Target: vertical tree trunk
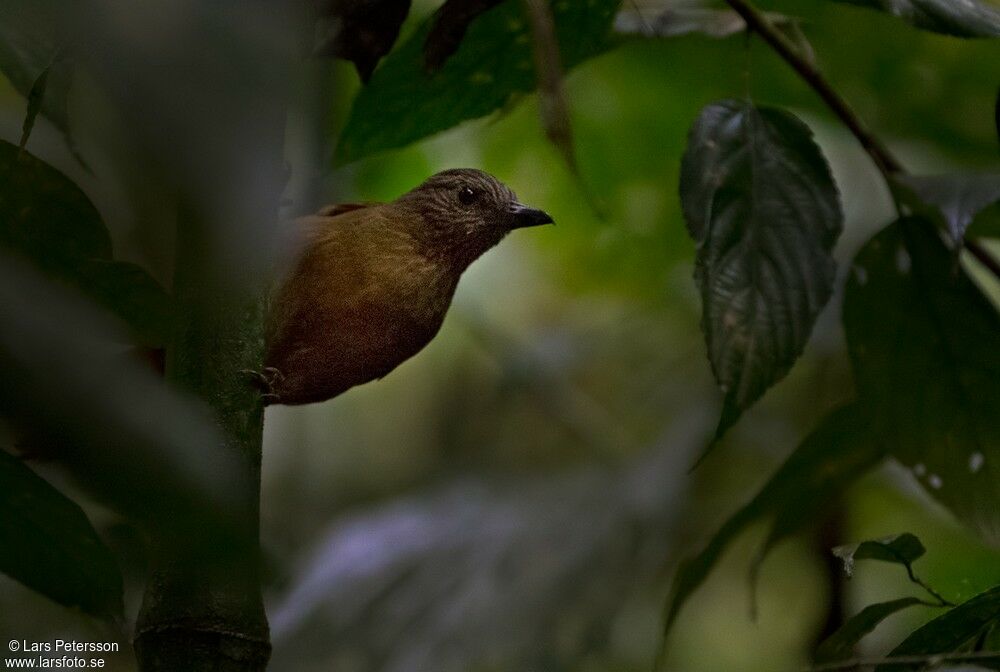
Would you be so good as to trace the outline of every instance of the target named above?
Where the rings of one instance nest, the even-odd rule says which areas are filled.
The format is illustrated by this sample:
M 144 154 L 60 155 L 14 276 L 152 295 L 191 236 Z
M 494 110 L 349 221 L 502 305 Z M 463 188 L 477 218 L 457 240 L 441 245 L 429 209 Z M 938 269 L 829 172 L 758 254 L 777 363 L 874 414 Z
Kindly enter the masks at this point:
M 241 369 L 260 370 L 263 356 L 264 287 L 229 288 L 219 277 L 209 226 L 194 213 L 183 213 L 179 221 L 175 289 L 180 319 L 168 356 L 167 377 L 172 383 L 203 398 L 212 408 L 228 439 L 221 449 L 239 454 L 244 475 L 219 474 L 219 478 L 242 478 L 250 484 L 234 532 L 222 538 L 204 534 L 197 519 L 161 521 L 151 535 L 151 575 L 137 624 L 135 644 L 142 671 L 241 671 L 264 670 L 270 655 L 268 628 L 261 597 L 259 570 L 259 495 L 263 409 L 258 393 L 240 373 Z

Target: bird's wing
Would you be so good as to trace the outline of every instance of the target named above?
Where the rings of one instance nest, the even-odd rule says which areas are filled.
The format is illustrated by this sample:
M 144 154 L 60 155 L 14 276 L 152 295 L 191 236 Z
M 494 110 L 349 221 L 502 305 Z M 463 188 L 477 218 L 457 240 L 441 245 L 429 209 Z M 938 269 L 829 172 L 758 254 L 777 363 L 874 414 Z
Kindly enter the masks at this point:
M 314 214 L 320 217 L 335 217 L 342 214 L 353 211 L 370 207 L 379 204 L 374 202 L 366 202 L 362 203 L 344 203 L 332 204 L 324 206 Z

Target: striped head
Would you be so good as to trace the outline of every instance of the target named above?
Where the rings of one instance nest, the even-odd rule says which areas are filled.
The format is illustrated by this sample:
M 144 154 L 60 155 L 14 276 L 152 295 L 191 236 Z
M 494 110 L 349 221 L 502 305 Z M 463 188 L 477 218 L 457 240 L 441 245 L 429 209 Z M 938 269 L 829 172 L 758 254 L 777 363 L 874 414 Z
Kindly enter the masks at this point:
M 452 259 L 464 267 L 495 245 L 509 232 L 514 229 L 552 223 L 551 217 L 544 212 L 521 204 L 512 190 L 492 175 L 476 169 L 451 169 L 436 174 L 414 189 L 397 199 L 396 204 L 417 212 L 422 216 L 414 222 L 420 229 L 412 232 L 414 237 L 426 244 L 431 253 Z

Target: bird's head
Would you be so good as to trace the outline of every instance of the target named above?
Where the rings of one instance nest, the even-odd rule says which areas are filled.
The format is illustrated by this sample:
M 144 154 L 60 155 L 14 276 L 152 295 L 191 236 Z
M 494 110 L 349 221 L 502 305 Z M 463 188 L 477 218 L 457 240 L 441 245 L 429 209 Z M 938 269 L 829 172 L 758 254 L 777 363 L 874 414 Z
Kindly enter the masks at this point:
M 413 222 L 420 230 L 412 232 L 437 253 L 448 256 L 466 265 L 495 245 L 509 232 L 514 229 L 552 223 L 552 219 L 546 212 L 521 204 L 512 190 L 492 175 L 476 169 L 451 169 L 436 174 L 414 189 L 399 198 L 396 203 L 413 210 L 422 215 Z

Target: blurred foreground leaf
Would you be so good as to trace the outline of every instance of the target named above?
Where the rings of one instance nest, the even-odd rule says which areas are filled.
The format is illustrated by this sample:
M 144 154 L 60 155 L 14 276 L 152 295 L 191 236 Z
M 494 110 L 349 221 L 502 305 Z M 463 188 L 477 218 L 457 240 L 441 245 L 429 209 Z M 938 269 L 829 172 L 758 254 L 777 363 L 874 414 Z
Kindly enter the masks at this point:
M 861 408 L 870 416 L 874 433 L 892 455 L 911 468 L 927 491 L 993 543 L 1000 543 L 1000 511 L 995 504 L 1000 496 L 1000 367 L 1000 349 L 996 346 L 1000 323 L 996 309 L 961 269 L 928 220 L 909 218 L 894 223 L 870 241 L 855 258 L 845 297 L 844 322 Z
M 49 281 L 16 258 L 0 252 L 0 366 L 0 413 L 14 420 L 17 425 L 44 436 L 59 462 L 67 466 L 82 485 L 121 511 L 139 519 L 160 517 L 180 522 L 187 512 L 196 510 L 212 512 L 207 518 L 202 514 L 198 525 L 208 533 L 225 527 L 247 491 L 237 456 L 220 450 L 223 441 L 207 410 L 194 400 L 180 397 L 145 367 L 123 355 L 113 344 L 115 331 L 89 304 Z
M 172 316 L 171 300 L 163 288 L 139 266 L 112 260 L 112 241 L 99 213 L 84 193 L 62 173 L 27 152 L 20 152 L 16 146 L 0 140 L 0 246 L 28 259 L 47 273 L 74 287 L 115 314 L 131 327 L 134 339 L 146 346 L 162 346 L 168 338 Z
M 842 625 L 829 637 L 820 644 L 815 655 L 815 663 L 819 664 L 846 659 L 850 657 L 856 644 L 865 636 L 873 631 L 883 620 L 908 607 L 919 604 L 926 604 L 917 597 L 907 597 L 886 602 L 873 604 L 867 606 L 849 619 Z
M 936 209 L 942 217 L 955 245 L 960 246 L 967 230 L 979 213 L 1000 200 L 1000 174 L 953 174 L 933 176 L 915 176 L 905 175 L 897 178 L 904 186 L 909 188 L 922 202 Z
M 401 147 L 470 119 L 478 118 L 501 108 L 517 94 L 531 92 L 536 86 L 536 75 L 532 60 L 530 27 L 521 2 L 509 0 L 478 16 L 469 26 L 457 51 L 436 71 L 428 72 L 425 67 L 424 44 L 437 19 L 432 17 L 385 59 L 368 84 L 357 95 L 339 143 L 339 161 L 350 162 L 379 151 Z M 592 3 L 558 2 L 552 4 L 562 65 L 566 71 L 610 48 L 609 30 L 620 0 L 596 0 Z
M 622 605 L 654 584 L 681 512 L 685 483 L 684 464 L 699 442 L 706 420 L 697 406 L 681 421 L 671 424 L 648 452 L 620 468 L 581 467 L 559 474 L 498 479 L 459 478 L 335 519 L 313 548 L 303 555 L 302 569 L 270 612 L 275 648 L 273 669 L 300 669 L 305 646 L 316 669 L 333 669 L 348 656 L 362 669 L 374 672 L 468 672 L 472 670 L 582 670 L 608 642 Z
M 687 599 L 705 580 L 731 541 L 752 523 L 762 518 L 772 517 L 771 529 L 756 562 L 780 540 L 796 532 L 811 521 L 854 480 L 877 464 L 882 458 L 881 448 L 868 439 L 867 427 L 856 407 L 852 405 L 834 411 L 810 434 L 769 480 L 753 499 L 725 522 L 705 548 L 696 556 L 682 562 L 675 577 L 667 606 L 664 629 L 666 636 Z
M 0 245 L 28 258 L 47 272 L 62 277 L 72 274 L 76 264 L 83 259 L 112 259 L 112 243 L 101 216 L 85 194 L 63 174 L 27 152 L 20 152 L 17 146 L 0 140 Z
M 0 69 L 19 93 L 29 100 L 40 78 L 44 76 L 44 95 L 37 98 L 40 110 L 65 136 L 72 150 L 73 144 L 69 129 L 68 98 L 72 75 L 71 63 L 61 52 L 53 37 L 54 28 L 50 16 L 37 0 L 4 0 L 0 5 Z
M 914 631 L 890 653 L 888 657 L 915 656 L 938 654 L 947 654 L 969 650 L 977 638 L 988 629 L 1000 623 L 1000 585 L 980 594 L 957 606 Z M 875 672 L 895 672 L 927 669 L 926 663 L 908 664 L 893 663 L 880 665 Z M 978 658 L 973 663 L 993 669 L 1000 669 L 1000 651 L 992 661 Z
M 726 397 L 715 437 L 719 439 L 768 388 L 784 377 L 804 348 L 817 317 L 832 293 L 836 267 L 831 252 L 843 225 L 838 195 L 828 166 L 808 127 L 790 114 L 779 109 L 758 108 L 741 101 L 726 101 L 706 106 L 693 127 L 682 163 L 680 186 L 682 206 L 689 233 L 698 245 L 696 279 L 701 290 L 703 309 L 702 323 L 713 372 Z
M 922 29 L 959 37 L 975 38 L 1000 36 L 1000 9 L 986 2 L 979 0 L 836 0 L 843 3 L 881 10 L 906 21 Z
M 842 560 L 845 574 L 849 577 L 853 576 L 855 561 L 868 559 L 900 564 L 910 571 L 912 563 L 924 555 L 926 550 L 921 542 L 914 534 L 906 533 L 876 540 L 868 540 L 859 543 L 835 547 L 832 551 L 835 556 Z
M 80 507 L 46 482 L 15 457 L 0 450 L 0 570 L 21 583 L 65 606 L 76 607 L 94 616 L 113 619 L 122 617 L 123 605 L 122 578 L 114 557 L 98 536 Z

